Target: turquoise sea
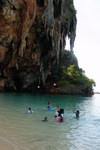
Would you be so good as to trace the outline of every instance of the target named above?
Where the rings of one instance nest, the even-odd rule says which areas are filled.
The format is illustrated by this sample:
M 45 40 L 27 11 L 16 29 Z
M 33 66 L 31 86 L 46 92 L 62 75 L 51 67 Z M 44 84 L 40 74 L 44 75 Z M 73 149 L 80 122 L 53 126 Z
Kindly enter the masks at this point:
M 1 140 L 5 142 L 5 144 L 8 143 L 14 147 L 11 150 L 100 150 L 100 95 L 96 94 L 90 97 L 80 96 L 55 95 L 42 95 L 15 93 L 0 93 L 0 144 L 2 144 Z M 59 108 L 64 108 L 65 113 L 64 114 L 64 122 L 62 123 L 56 122 L 54 119 L 55 111 L 49 111 L 46 109 L 48 101 L 49 101 L 53 102 L 55 106 L 59 106 Z M 80 115 L 79 119 L 76 118 L 74 113 L 72 112 L 77 109 L 81 110 L 80 111 Z M 33 114 L 27 114 L 26 111 L 27 111 L 30 106 L 34 111 Z M 43 122 L 42 120 L 46 115 L 48 118 L 48 122 Z M 0 150 L 7 150 L 5 149 L 4 149 L 0 148 Z

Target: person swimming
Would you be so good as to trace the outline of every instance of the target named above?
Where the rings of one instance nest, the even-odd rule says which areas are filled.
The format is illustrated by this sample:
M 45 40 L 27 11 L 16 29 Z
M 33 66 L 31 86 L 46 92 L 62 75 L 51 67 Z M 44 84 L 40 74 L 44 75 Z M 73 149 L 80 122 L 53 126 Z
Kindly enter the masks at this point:
M 55 114 L 54 119 L 55 120 L 59 122 L 63 122 L 64 120 L 65 119 L 61 116 L 56 116 Z
M 46 122 L 47 120 L 48 122 L 48 118 L 46 116 L 42 121 Z
M 58 112 L 58 116 L 62 116 L 63 118 L 64 114 L 64 109 L 61 108 Z
M 58 117 L 59 113 L 59 109 L 57 105 L 54 109 L 57 111 L 55 113 Z
M 28 114 L 32 114 L 33 113 L 33 109 L 32 111 L 30 106 L 27 112 Z
M 49 100 L 47 108 L 49 110 L 53 110 L 52 105 L 52 104 Z
M 60 118 L 60 122 L 64 122 L 64 118 L 61 114 Z
M 74 113 L 76 114 L 76 118 L 79 118 L 79 114 L 80 114 L 79 110 L 76 110 Z

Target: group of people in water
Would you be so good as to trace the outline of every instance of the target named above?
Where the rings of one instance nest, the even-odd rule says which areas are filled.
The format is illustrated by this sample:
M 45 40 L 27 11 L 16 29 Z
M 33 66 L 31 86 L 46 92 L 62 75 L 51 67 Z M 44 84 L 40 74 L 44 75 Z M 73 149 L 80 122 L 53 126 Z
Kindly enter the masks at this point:
M 56 116 L 55 114 L 54 119 L 55 120 L 59 122 L 63 122 L 64 120 L 64 109 L 62 108 L 59 109 L 56 105 L 56 107 L 53 107 L 53 104 L 50 102 L 48 102 L 47 110 L 54 110 L 55 108 L 56 112 Z M 79 110 L 75 110 L 77 111 L 73 111 L 75 114 L 77 119 L 78 117 L 79 119 L 79 114 L 80 114 Z M 28 114 L 32 114 L 34 112 L 31 108 L 30 106 L 27 112 Z M 41 121 L 45 121 L 44 122 L 48 121 L 48 118 L 46 117 Z
M 51 106 L 54 105 L 50 102 L 48 102 L 47 110 L 48 108 L 48 110 L 52 110 L 55 109 L 56 111 L 56 115 L 54 116 L 54 120 L 58 121 L 59 122 L 63 122 L 64 120 L 64 109 L 62 108 L 59 109 L 56 105 L 56 107 Z M 79 114 L 80 114 L 79 110 L 78 110 L 74 111 L 74 112 L 76 116 L 76 118 L 79 118 Z M 46 116 L 44 120 L 47 121 L 47 117 Z

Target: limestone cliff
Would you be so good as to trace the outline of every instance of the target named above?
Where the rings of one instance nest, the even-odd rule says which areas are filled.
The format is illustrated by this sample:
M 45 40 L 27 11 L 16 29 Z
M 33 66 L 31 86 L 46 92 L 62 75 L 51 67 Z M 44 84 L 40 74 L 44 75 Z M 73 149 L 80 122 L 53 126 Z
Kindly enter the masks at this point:
M 32 91 L 36 90 L 38 85 L 44 87 L 47 77 L 51 73 L 51 69 L 55 64 L 59 65 L 60 59 L 66 43 L 65 39 L 68 37 L 70 41 L 70 51 L 73 51 L 74 42 L 76 33 L 76 14 L 73 3 L 73 0 L 1 0 L 0 3 L 0 88 L 3 90 L 7 90 L 28 91 Z

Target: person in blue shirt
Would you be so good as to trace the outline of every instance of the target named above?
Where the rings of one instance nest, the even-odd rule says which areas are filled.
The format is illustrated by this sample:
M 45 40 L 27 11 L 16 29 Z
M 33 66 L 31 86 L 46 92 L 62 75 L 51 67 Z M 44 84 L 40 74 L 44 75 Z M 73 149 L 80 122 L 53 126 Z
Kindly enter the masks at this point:
M 47 109 L 49 110 L 53 110 L 52 105 L 51 101 L 50 103 L 49 101 L 48 104 Z

